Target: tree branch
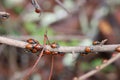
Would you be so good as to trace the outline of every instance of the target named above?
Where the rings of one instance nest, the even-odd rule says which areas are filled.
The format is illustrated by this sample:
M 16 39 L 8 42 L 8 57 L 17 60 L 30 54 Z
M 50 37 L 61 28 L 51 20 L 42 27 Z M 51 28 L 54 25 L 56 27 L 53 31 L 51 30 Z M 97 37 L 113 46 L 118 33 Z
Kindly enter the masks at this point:
M 48 45 L 47 44 L 45 48 L 50 50 L 51 51 L 56 51 L 61 52 L 72 53 L 74 50 L 75 53 L 80 52 L 85 52 L 85 50 L 86 46 L 73 46 L 75 47 L 69 46 L 61 46 L 58 48 L 54 49 L 52 48 Z M 98 45 L 92 46 L 94 45 L 88 47 L 92 48 L 92 52 L 110 52 L 115 51 L 118 46 L 120 46 L 120 44 L 116 44 L 112 45 L 101 45 L 103 46 Z M 28 43 L 23 41 L 16 40 L 4 37 L 1 37 L 0 35 L 0 43 L 1 43 L 13 46 L 23 48 L 25 48 Z
M 115 56 L 110 59 L 105 63 L 104 63 L 100 66 L 99 67 L 99 68 L 91 71 L 81 76 L 77 79 L 76 78 L 73 80 L 84 80 L 93 75 L 100 71 L 115 61 L 120 58 L 120 53 L 117 53 L 119 54 L 115 54 L 117 55 Z
M 69 14 L 70 14 L 72 13 L 68 11 L 70 10 L 67 10 L 64 6 L 59 0 L 55 0 L 59 5 L 60 6 Z

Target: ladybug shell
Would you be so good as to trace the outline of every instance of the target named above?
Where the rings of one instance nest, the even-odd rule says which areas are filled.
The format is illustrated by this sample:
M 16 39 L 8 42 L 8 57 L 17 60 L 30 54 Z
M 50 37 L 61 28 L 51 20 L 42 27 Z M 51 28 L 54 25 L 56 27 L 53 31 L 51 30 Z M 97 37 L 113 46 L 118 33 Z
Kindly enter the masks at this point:
M 120 46 L 115 49 L 117 50 L 115 51 L 120 52 Z
M 59 45 L 54 42 L 53 44 L 52 42 L 51 46 L 50 44 L 51 48 L 58 48 Z
M 50 51 L 46 49 L 44 52 L 44 53 L 48 55 L 51 54 L 51 51 Z
M 28 39 L 27 42 L 31 44 L 35 44 L 36 43 L 34 39 Z
M 91 48 L 90 47 L 86 47 L 85 49 L 85 53 L 86 51 L 87 53 L 91 52 Z
M 37 49 L 32 49 L 31 52 L 33 53 L 37 53 L 38 52 Z
M 40 44 L 37 44 L 33 47 L 39 51 L 40 50 L 42 50 L 42 48 Z
M 27 44 L 25 48 L 29 50 L 32 50 L 33 49 L 33 45 L 31 44 Z
M 41 10 L 38 8 L 36 8 L 35 11 L 37 13 L 41 13 Z
M 94 40 L 93 45 L 97 45 L 101 42 L 98 41 L 95 41 Z

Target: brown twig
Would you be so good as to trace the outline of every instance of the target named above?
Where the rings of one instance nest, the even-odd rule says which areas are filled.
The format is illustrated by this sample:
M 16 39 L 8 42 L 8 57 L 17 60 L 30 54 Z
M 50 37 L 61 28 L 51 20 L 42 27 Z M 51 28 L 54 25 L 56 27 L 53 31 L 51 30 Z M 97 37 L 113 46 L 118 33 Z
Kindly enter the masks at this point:
M 25 75 L 25 77 L 21 80 L 27 80 L 29 77 L 34 71 L 40 60 L 43 54 L 44 49 L 43 48 L 37 60 L 33 66 L 32 69 L 31 68 L 27 75 Z
M 75 54 L 77 52 L 85 52 L 85 50 L 86 46 L 76 46 L 72 47 L 68 46 L 60 46 L 59 48 L 53 49 L 48 45 L 46 45 L 45 49 L 47 49 L 51 51 L 64 52 L 68 53 L 72 53 L 74 50 Z M 23 48 L 25 48 L 28 43 L 26 42 L 21 41 L 7 38 L 5 37 L 0 37 L 0 43 L 1 43 L 13 46 Z M 114 44 L 112 45 L 105 45 L 99 46 L 101 45 L 89 46 L 92 48 L 92 52 L 108 52 L 109 50 L 109 52 L 114 51 L 115 51 L 116 48 L 120 46 L 120 44 Z
M 41 51 L 37 60 L 30 71 L 29 71 L 27 75 L 24 75 L 26 76 L 22 79 L 24 80 L 28 79 L 31 74 L 33 73 L 37 66 L 42 56 L 45 49 L 46 43 L 47 39 L 46 41 L 46 37 L 47 31 L 45 35 L 44 33 L 44 42 L 42 51 Z
M 72 14 L 67 10 L 69 9 L 66 9 L 64 5 L 58 0 L 55 0 L 59 5 L 61 7 L 69 14 Z
M 110 59 L 105 63 L 103 63 L 103 64 L 99 66 L 99 68 L 91 71 L 81 76 L 77 79 L 75 77 L 75 80 L 84 80 L 93 75 L 100 71 L 115 61 L 120 58 L 120 53 L 118 53 L 118 54 Z
M 54 56 L 52 56 L 51 66 L 50 73 L 48 80 L 52 80 L 51 79 L 53 71 L 54 60 Z

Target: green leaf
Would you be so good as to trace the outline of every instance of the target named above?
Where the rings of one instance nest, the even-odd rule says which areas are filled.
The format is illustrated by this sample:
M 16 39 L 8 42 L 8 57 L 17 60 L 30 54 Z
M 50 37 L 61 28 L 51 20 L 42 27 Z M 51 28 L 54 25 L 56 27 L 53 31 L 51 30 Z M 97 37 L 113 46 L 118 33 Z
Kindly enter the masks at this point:
M 35 23 L 29 22 L 27 22 L 23 25 L 25 25 L 25 29 L 32 35 L 34 35 L 36 33 L 37 29 Z
M 98 66 L 102 64 L 102 60 L 100 59 L 96 59 L 91 62 L 92 67 L 94 67 Z
M 91 69 L 91 67 L 89 63 L 85 62 L 81 62 L 80 67 L 83 71 L 86 71 Z

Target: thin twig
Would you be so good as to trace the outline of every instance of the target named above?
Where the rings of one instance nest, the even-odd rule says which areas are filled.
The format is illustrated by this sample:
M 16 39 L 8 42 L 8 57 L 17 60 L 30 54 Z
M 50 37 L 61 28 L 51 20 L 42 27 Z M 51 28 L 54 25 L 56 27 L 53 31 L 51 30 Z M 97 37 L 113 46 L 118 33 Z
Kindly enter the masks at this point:
M 46 45 L 45 49 L 47 49 L 51 51 L 63 52 L 68 53 L 72 53 L 74 50 L 75 53 L 80 52 L 85 52 L 85 50 L 86 46 L 73 46 L 75 47 L 71 46 L 61 46 L 58 48 L 54 49 L 52 48 L 48 45 Z M 110 45 L 101 45 L 103 46 L 98 45 L 92 46 L 94 45 L 90 46 L 92 48 L 92 52 L 108 52 L 109 50 L 109 52 L 113 51 L 111 52 L 115 51 L 118 46 L 120 46 L 120 44 L 114 44 Z M 28 43 L 26 42 L 21 41 L 7 38 L 3 37 L 0 37 L 0 43 L 1 43 L 13 46 L 23 48 L 25 48 Z
M 51 65 L 50 74 L 48 80 L 51 80 L 52 75 L 53 71 L 54 59 L 54 54 L 52 57 Z
M 43 48 L 37 60 L 33 66 L 31 70 L 30 68 L 30 72 L 29 70 L 28 74 L 24 75 L 26 76 L 21 80 L 27 80 L 31 74 L 32 73 L 36 70 L 35 69 L 39 62 L 43 54 L 44 49 Z
M 55 0 L 59 5 L 61 7 L 69 14 L 72 14 L 67 10 L 69 9 L 66 9 L 64 5 L 58 0 Z
M 120 58 L 120 53 L 118 53 L 118 54 L 110 59 L 105 63 L 103 63 L 100 67 L 99 65 L 99 69 L 96 69 L 89 72 L 81 76 L 77 79 L 74 80 L 84 80 L 93 75 L 100 71 L 115 61 Z
M 45 49 L 46 43 L 46 36 L 45 35 L 47 34 L 44 34 L 44 42 L 42 51 L 41 51 L 37 60 L 30 71 L 29 71 L 27 75 L 24 75 L 26 76 L 22 79 L 25 80 L 28 78 L 29 78 L 29 76 L 33 73 L 37 66 L 42 56 Z

